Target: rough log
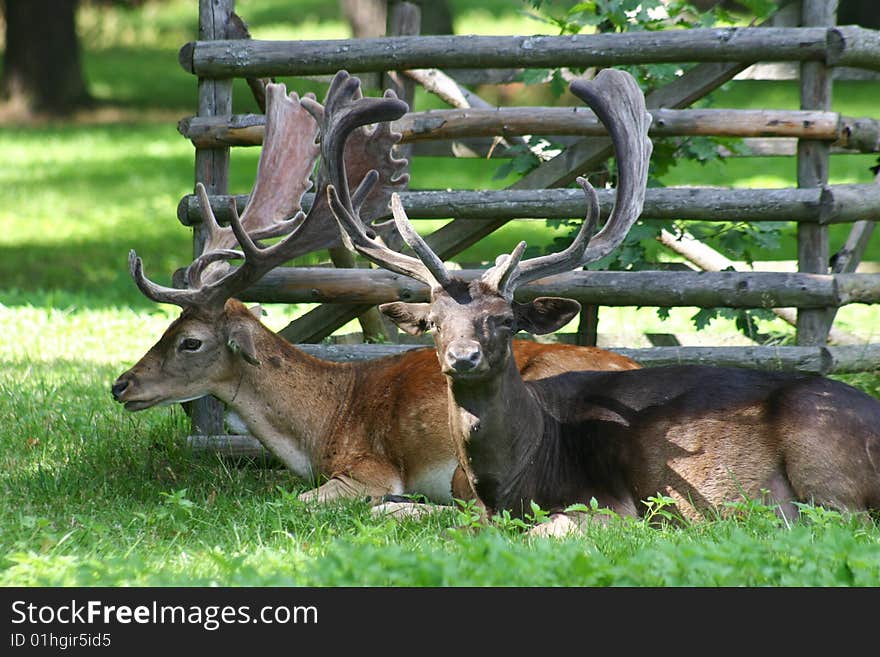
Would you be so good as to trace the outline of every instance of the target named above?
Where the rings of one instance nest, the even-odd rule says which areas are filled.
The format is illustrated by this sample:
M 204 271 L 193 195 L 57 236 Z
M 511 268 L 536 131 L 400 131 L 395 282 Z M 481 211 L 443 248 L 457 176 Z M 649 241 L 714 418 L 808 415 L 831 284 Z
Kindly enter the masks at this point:
M 216 454 L 225 458 L 236 459 L 248 459 L 258 461 L 266 465 L 280 463 L 271 452 L 265 449 L 257 439 L 248 434 L 218 434 L 209 435 L 201 434 L 193 434 L 186 437 L 186 446 L 194 452 Z
M 574 299 L 582 303 L 610 306 L 676 306 L 765 308 L 782 307 L 817 308 L 855 303 L 880 303 L 880 274 L 849 274 L 827 275 L 770 272 L 604 271 L 579 271 L 544 278 L 517 291 L 518 299 L 527 300 L 540 296 L 560 296 Z M 381 269 L 343 269 L 296 267 L 275 269 L 240 296 L 248 302 L 377 304 L 393 301 L 428 301 L 428 288 L 409 278 Z M 469 279 L 479 276 L 482 270 L 463 270 L 455 273 Z
M 876 31 L 856 27 L 746 28 L 731 27 L 561 36 L 514 36 L 436 35 L 417 37 L 392 37 L 351 40 L 253 41 L 246 42 L 227 40 L 189 42 L 179 52 L 180 65 L 187 71 L 204 78 L 259 77 L 328 74 L 344 68 L 352 73 L 372 71 L 428 68 L 583 67 L 673 62 L 712 61 L 716 62 L 763 61 L 819 61 L 829 65 L 880 69 L 879 38 Z
M 796 155 L 798 139 L 794 138 L 743 138 L 742 142 L 745 152 L 741 154 L 737 152 L 732 152 L 727 148 L 722 146 L 718 148 L 718 153 L 723 157 L 790 157 Z M 860 152 L 873 152 L 867 149 L 863 151 L 843 146 L 845 139 L 831 143 L 831 154 L 856 154 Z M 440 144 L 443 142 L 423 142 L 427 144 Z M 876 150 L 880 151 L 880 143 L 877 143 Z M 860 143 L 867 145 L 867 141 Z
M 842 117 L 835 112 L 774 110 L 697 109 L 693 110 L 653 109 L 650 136 L 695 135 L 712 135 L 738 137 L 794 137 L 837 141 L 849 148 L 861 148 L 870 152 L 876 151 L 880 122 L 874 119 Z M 394 129 L 402 134 L 404 142 L 504 135 L 605 136 L 607 131 L 590 110 L 582 107 L 509 107 L 505 108 L 472 108 L 411 112 L 393 123 Z M 196 146 L 257 145 L 262 143 L 265 119 L 262 115 L 246 114 L 227 117 L 189 117 L 179 121 L 178 130 Z
M 880 185 L 872 184 L 830 185 L 824 188 L 739 189 L 698 187 L 690 188 L 652 188 L 647 190 L 642 218 L 647 219 L 662 219 L 720 221 L 791 221 L 803 223 L 848 223 L 875 218 L 880 211 Z M 410 219 L 454 218 L 471 222 L 523 218 L 571 218 L 581 216 L 584 211 L 583 192 L 573 189 L 460 191 L 411 191 L 400 193 Z M 177 216 L 184 225 L 194 225 L 201 221 L 197 201 L 192 194 L 180 200 Z M 229 219 L 229 195 L 210 196 L 212 208 L 220 221 L 226 223 Z M 598 190 L 603 217 L 607 217 L 614 202 L 614 190 Z M 235 195 L 234 200 L 239 211 L 243 210 L 248 195 Z M 304 199 L 304 207 L 310 207 L 313 197 L 307 194 Z
M 840 137 L 833 145 L 859 152 L 877 152 L 880 148 L 880 121 L 864 117 L 841 117 L 841 126 Z
M 674 235 L 663 228 L 657 240 L 671 250 L 684 257 L 702 271 L 736 271 L 735 263 L 708 245 L 698 240 L 689 233 L 685 232 L 679 235 Z M 855 337 L 844 332 L 837 330 L 832 326 L 828 333 L 829 342 L 836 344 L 853 344 L 857 342 Z M 796 326 L 796 311 L 792 308 L 772 308 L 771 311 L 791 326 Z M 858 225 L 865 222 L 857 222 Z
M 798 140 L 797 157 L 797 185 L 802 188 L 821 188 L 828 185 L 830 161 L 830 145 L 826 142 L 803 138 Z M 829 232 L 827 226 L 819 224 L 798 224 L 797 229 L 797 251 L 798 271 L 808 273 L 827 273 L 829 260 Z M 800 107 L 804 109 L 826 111 L 831 109 L 832 93 L 832 70 L 821 61 L 803 61 L 800 68 Z M 824 309 L 799 310 L 797 316 L 797 345 L 818 345 L 825 344 L 833 315 Z M 833 26 L 836 22 L 837 0 L 801 0 L 801 22 L 807 26 Z
M 828 31 L 828 54 L 826 60 L 826 65 L 836 67 L 845 66 L 878 70 L 878 53 L 880 53 L 880 32 L 856 26 L 837 26 Z M 829 0 L 820 0 L 825 3 Z
M 682 346 L 641 348 L 637 349 L 610 347 L 610 350 L 628 356 L 646 366 L 658 366 L 682 364 L 711 364 L 728 366 L 755 367 L 762 369 L 815 372 L 825 374 L 865 371 L 880 368 L 880 344 L 866 344 L 827 347 L 761 346 L 709 347 Z M 305 345 L 297 345 L 313 356 L 335 361 L 358 361 L 396 354 L 410 349 L 425 348 L 419 345 Z
M 875 370 L 880 366 L 880 344 L 867 344 L 830 347 L 786 347 L 764 346 L 726 347 L 657 347 L 641 349 L 612 349 L 617 352 L 637 360 L 646 366 L 658 366 L 682 364 L 700 364 L 739 367 L 750 367 L 768 370 L 813 372 L 820 374 L 848 373 Z
M 441 70 L 437 69 L 414 69 L 405 71 L 404 74 L 423 86 L 425 90 L 436 95 L 452 107 L 465 108 L 470 107 L 471 104 L 455 81 Z M 396 130 L 400 130 L 399 126 Z
M 195 181 L 203 183 L 210 194 L 228 194 L 230 151 L 228 147 L 195 148 Z M 234 13 L 234 0 L 199 0 L 199 35 L 201 39 L 215 39 L 228 38 L 230 22 Z M 198 79 L 198 115 L 204 117 L 229 115 L 232 110 L 232 80 L 220 80 Z M 223 404 L 211 397 L 205 397 L 184 405 L 189 412 L 193 431 L 214 434 L 223 430 Z M 193 255 L 197 256 L 202 253 L 207 235 L 200 227 L 196 227 L 193 236 Z

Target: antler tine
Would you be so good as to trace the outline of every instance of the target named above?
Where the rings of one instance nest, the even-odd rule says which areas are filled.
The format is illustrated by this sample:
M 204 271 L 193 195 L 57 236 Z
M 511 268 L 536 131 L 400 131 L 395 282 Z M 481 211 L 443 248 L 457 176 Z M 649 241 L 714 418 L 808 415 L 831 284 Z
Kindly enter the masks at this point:
M 140 291 L 148 298 L 156 302 L 173 304 L 183 307 L 192 305 L 195 295 L 194 290 L 170 288 L 156 284 L 146 277 L 143 271 L 143 263 L 134 250 L 130 250 L 128 259 L 130 273 Z
M 420 259 L 396 252 L 368 236 L 364 226 L 343 202 L 334 185 L 328 185 L 328 200 L 330 207 L 342 230 L 347 247 L 356 251 L 379 266 L 420 281 L 434 288 L 447 284 L 450 278 L 444 266 L 417 235 L 408 220 L 403 209 L 398 194 L 392 194 L 391 206 L 395 221 L 405 240 L 412 246 L 418 241 L 408 242 L 414 234 L 430 253 L 429 260 L 433 257 L 440 265 L 435 271 Z M 418 247 L 413 248 L 422 257 Z M 432 267 L 436 267 L 436 262 L 432 262 Z
M 487 271 L 486 277 L 499 282 L 503 293 L 513 294 L 513 287 L 535 279 L 567 271 L 602 258 L 620 244 L 642 211 L 652 144 L 647 134 L 652 118 L 646 109 L 643 94 L 630 74 L 614 69 L 603 69 L 593 81 L 575 81 L 570 86 L 572 93 L 587 102 L 608 129 L 615 149 L 618 173 L 618 187 L 615 205 L 608 220 L 602 230 L 593 236 L 598 218 L 598 201 L 594 188 L 583 178 L 576 179 L 585 192 L 588 207 L 585 220 L 572 244 L 562 252 L 539 257 L 522 262 L 514 273 L 508 260 Z
M 398 194 L 394 193 L 391 197 L 391 207 L 396 227 L 406 243 L 411 247 L 427 270 L 440 286 L 444 287 L 449 284 L 451 277 L 443 262 L 428 245 L 416 231 L 406 214 Z
M 187 286 L 190 289 L 197 289 L 203 285 L 203 274 L 208 265 L 218 262 L 225 262 L 229 260 L 240 259 L 244 257 L 240 251 L 228 249 L 219 249 L 203 253 L 188 266 L 185 271 Z M 227 268 L 221 273 L 225 273 L 230 270 Z M 220 270 L 215 270 L 215 274 Z
M 520 259 L 526 243 L 522 241 L 510 256 L 500 256 L 495 265 L 482 276 L 487 283 L 495 286 L 501 294 L 511 298 L 516 287 L 527 282 L 540 278 L 569 271 L 580 265 L 584 253 L 594 235 L 600 214 L 598 197 L 594 188 L 585 178 L 577 177 L 577 181 L 581 186 L 587 198 L 587 209 L 585 217 L 572 243 L 561 252 L 539 257 L 520 263 Z
M 275 244 L 267 247 L 260 247 L 247 231 L 233 206 L 231 210 L 230 227 L 241 249 L 240 253 L 232 250 L 216 251 L 202 257 L 221 259 L 244 258 L 244 262 L 239 266 L 228 271 L 221 277 L 208 283 L 204 283 L 194 291 L 195 300 L 192 304 L 207 307 L 222 307 L 226 300 L 244 290 L 259 280 L 269 271 L 302 253 L 301 246 L 298 242 L 300 233 L 304 227 L 302 223 L 282 240 Z
M 223 248 L 224 237 L 224 233 L 231 233 L 230 229 L 221 227 L 214 213 L 205 187 L 202 182 L 196 182 L 196 195 L 199 202 L 199 207 L 202 218 L 202 222 L 207 233 L 207 238 L 205 242 L 206 250 L 211 250 Z

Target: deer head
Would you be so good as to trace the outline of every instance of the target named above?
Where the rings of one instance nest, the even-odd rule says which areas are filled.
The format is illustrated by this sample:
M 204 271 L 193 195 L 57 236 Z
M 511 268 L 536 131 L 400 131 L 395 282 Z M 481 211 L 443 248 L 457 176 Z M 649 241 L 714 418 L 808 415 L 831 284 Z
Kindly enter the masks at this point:
M 363 227 L 340 170 L 327 189 L 328 199 L 351 248 L 381 266 L 425 283 L 431 290 L 430 303 L 388 303 L 379 309 L 406 331 L 415 334 L 432 329 L 442 371 L 459 382 L 499 375 L 510 360 L 510 342 L 515 332 L 547 333 L 557 330 L 579 313 L 579 303 L 567 299 L 544 297 L 523 304 L 514 300 L 515 289 L 524 283 L 570 270 L 599 259 L 611 252 L 622 240 L 642 211 L 651 146 L 647 133 L 651 118 L 645 108 L 643 95 L 630 74 L 606 68 L 592 81 L 572 82 L 571 91 L 589 104 L 610 131 L 617 155 L 618 189 L 615 206 L 603 229 L 593 236 L 599 214 L 596 193 L 586 179 L 578 178 L 587 198 L 587 216 L 570 247 L 561 252 L 522 261 L 525 243 L 521 242 L 511 253 L 499 256 L 494 265 L 476 280 L 467 281 L 454 277 L 411 225 L 397 195 L 392 195 L 391 206 L 398 230 L 417 257 L 394 252 L 370 237 Z
M 355 192 L 358 210 L 372 219 L 384 212 L 390 193 L 408 180 L 402 171 L 407 162 L 391 156 L 391 148 L 400 138 L 388 125 L 407 111 L 407 105 L 389 93 L 382 99 L 360 99 L 359 80 L 341 71 L 333 80 L 323 107 L 311 97 L 299 98 L 295 93 L 287 94 L 283 84 L 268 84 L 266 134 L 253 190 L 240 218 L 232 205 L 230 227 L 219 226 L 202 183 L 196 189 L 208 238 L 204 252 L 185 269 L 186 289 L 175 289 L 156 284 L 144 274 L 143 263 L 133 250 L 129 255 L 129 269 L 138 287 L 150 300 L 181 306 L 182 313 L 144 357 L 112 385 L 112 394 L 130 410 L 140 410 L 155 405 L 186 401 L 216 392 L 215 388 L 234 375 L 240 363 L 252 368 L 261 365 L 253 337 L 261 323 L 232 298 L 260 279 L 265 273 L 298 255 L 339 244 L 339 231 L 329 212 L 325 193 L 328 163 L 324 161 L 317 179 L 318 197 L 308 213 L 301 212 L 301 198 L 311 185 L 310 178 L 319 150 L 316 140 L 320 127 L 321 148 L 349 161 L 352 176 L 368 179 L 369 184 Z M 337 143 L 338 124 L 346 125 L 347 106 L 356 101 L 372 101 L 371 123 L 380 122 L 372 131 L 364 124 L 344 133 L 354 138 L 348 145 Z M 272 246 L 262 246 L 258 240 L 285 235 Z

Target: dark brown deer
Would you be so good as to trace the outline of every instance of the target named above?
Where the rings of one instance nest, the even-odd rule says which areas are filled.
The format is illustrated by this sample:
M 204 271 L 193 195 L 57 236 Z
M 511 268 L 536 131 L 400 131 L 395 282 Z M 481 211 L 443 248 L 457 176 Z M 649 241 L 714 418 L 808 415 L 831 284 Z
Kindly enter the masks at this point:
M 588 102 L 612 134 L 620 170 L 617 204 L 629 210 L 612 214 L 602 231 L 590 240 L 598 214 L 596 197 L 587 183 L 588 217 L 571 246 L 560 253 L 522 261 L 524 242 L 474 281 L 454 277 L 411 226 L 396 195 L 391 202 L 398 229 L 419 258 L 387 250 L 363 231 L 348 197 L 329 186 L 330 204 L 357 251 L 380 265 L 431 286 L 429 304 L 390 303 L 380 307 L 387 316 L 412 333 L 433 330 L 437 354 L 447 380 L 450 427 L 461 465 L 488 511 L 528 512 L 532 501 L 551 513 L 592 500 L 623 515 L 641 515 L 647 497 L 662 494 L 673 498 L 682 517 L 694 520 L 732 500 L 765 496 L 787 516 L 797 515 L 796 502 L 810 502 L 848 510 L 880 509 L 880 401 L 843 383 L 812 375 L 702 366 L 659 367 L 622 372 L 574 372 L 527 382 L 517 372 L 511 350 L 511 337 L 518 329 L 540 334 L 556 330 L 578 313 L 579 303 L 561 298 L 538 298 L 525 304 L 514 301 L 514 292 L 523 283 L 579 267 L 604 255 L 620 241 L 641 209 L 650 150 L 643 98 L 630 75 L 606 69 L 592 82 L 572 82 L 571 91 Z M 629 128 L 620 116 L 632 117 Z
M 207 251 L 187 268 L 188 289 L 173 289 L 156 285 L 143 274 L 141 259 L 130 253 L 130 270 L 140 290 L 153 301 L 180 305 L 184 311 L 146 355 L 111 386 L 114 397 L 130 412 L 213 394 L 241 417 L 252 434 L 293 472 L 307 479 L 327 478 L 328 482 L 302 495 L 306 501 L 417 492 L 439 502 L 452 500 L 452 482 L 457 463 L 449 434 L 443 380 L 432 349 L 417 349 L 398 356 L 348 364 L 333 363 L 310 357 L 267 328 L 234 297 L 272 268 L 300 254 L 341 243 L 338 225 L 329 213 L 323 190 L 329 175 L 341 187 L 339 173 L 327 170 L 342 160 L 344 147 L 349 180 L 367 179 L 367 184 L 354 192 L 362 217 L 377 217 L 386 210 L 390 192 L 405 181 L 401 171 L 406 162 L 391 158 L 391 147 L 399 138 L 387 124 L 406 111 L 406 105 L 394 98 L 360 98 L 358 80 L 340 72 L 332 84 L 323 108 L 316 102 L 287 95 L 283 85 L 268 85 L 267 130 L 253 192 L 241 219 L 233 212 L 231 228 L 218 227 L 203 186 L 197 186 L 203 217 L 210 230 Z M 638 365 L 625 357 L 598 349 L 514 341 L 513 353 L 524 378 L 533 379 L 573 369 L 630 369 Z M 307 216 L 299 211 L 301 197 L 310 185 L 308 177 L 317 157 L 318 120 L 322 126 L 322 147 L 329 157 L 323 160 L 316 201 Z M 472 497 L 465 477 L 456 477 L 455 497 Z M 273 246 L 262 248 L 255 239 L 290 234 Z M 240 257 L 244 251 L 244 262 L 235 268 L 227 259 Z M 378 127 L 368 131 L 365 126 L 376 121 Z

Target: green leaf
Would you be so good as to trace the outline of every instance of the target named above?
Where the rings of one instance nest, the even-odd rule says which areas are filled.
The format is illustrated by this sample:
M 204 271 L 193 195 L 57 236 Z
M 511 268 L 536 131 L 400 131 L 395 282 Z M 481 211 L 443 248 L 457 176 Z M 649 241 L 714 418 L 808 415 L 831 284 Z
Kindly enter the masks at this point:
M 507 177 L 513 173 L 513 165 L 511 160 L 508 160 L 500 165 L 493 174 L 492 179 L 495 180 L 499 180 L 503 179 Z
M 586 505 L 582 503 L 575 503 L 566 507 L 563 512 L 566 513 L 573 513 L 577 512 L 586 513 L 590 512 L 590 508 Z
M 702 309 L 692 316 L 691 319 L 697 330 L 701 330 L 707 327 L 713 319 L 715 319 L 718 315 L 719 310 L 716 308 L 712 308 L 708 309 Z
M 589 11 L 594 13 L 596 10 L 596 1 L 587 1 L 585 2 L 580 2 L 576 4 L 569 9 L 570 14 Z
M 552 73 L 550 69 L 525 69 L 519 76 L 520 80 L 527 85 L 542 84 L 550 77 Z

